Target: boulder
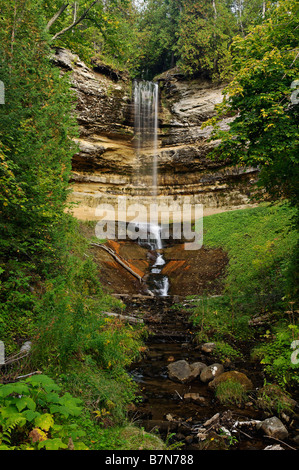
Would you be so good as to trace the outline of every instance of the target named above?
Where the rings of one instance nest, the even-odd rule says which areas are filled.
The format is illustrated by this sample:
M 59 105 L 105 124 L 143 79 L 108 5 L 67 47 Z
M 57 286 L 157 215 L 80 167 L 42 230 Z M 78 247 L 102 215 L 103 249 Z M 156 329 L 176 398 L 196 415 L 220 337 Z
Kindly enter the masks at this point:
M 224 373 L 224 368 L 222 364 L 215 363 L 202 369 L 200 376 L 200 380 L 205 383 L 212 381 L 214 379 L 220 375 Z
M 215 389 L 219 383 L 225 382 L 226 381 L 230 381 L 239 382 L 243 387 L 246 391 L 251 390 L 253 389 L 253 385 L 250 379 L 243 373 L 236 371 L 228 371 L 228 372 L 221 373 L 223 374 L 217 376 L 211 381 L 208 383 L 209 388 Z
M 201 350 L 206 353 L 211 353 L 215 350 L 216 346 L 216 344 L 212 342 L 208 343 L 205 343 L 201 346 Z
M 287 438 L 288 436 L 288 432 L 286 428 L 282 422 L 281 423 L 280 419 L 275 416 L 272 417 L 267 419 L 263 421 L 258 425 L 258 429 L 262 431 L 268 436 L 278 439 L 282 440 Z
M 194 379 L 198 377 L 201 373 L 202 370 L 207 367 L 205 363 L 201 362 L 195 362 L 190 365 L 192 380 L 194 377 Z
M 190 382 L 196 378 L 206 366 L 204 363 L 198 362 L 190 364 L 185 360 L 180 360 L 167 365 L 168 373 L 168 377 L 172 380 L 177 381 L 182 383 L 186 383 Z

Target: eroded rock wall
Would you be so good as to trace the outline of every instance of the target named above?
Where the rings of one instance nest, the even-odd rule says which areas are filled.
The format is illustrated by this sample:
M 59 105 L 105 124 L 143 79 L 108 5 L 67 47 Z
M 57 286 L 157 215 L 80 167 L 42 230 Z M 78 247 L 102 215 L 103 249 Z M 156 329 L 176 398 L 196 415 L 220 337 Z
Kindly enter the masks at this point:
M 102 203 L 116 204 L 119 195 L 127 196 L 129 202 L 141 201 L 143 204 L 151 202 L 151 162 L 153 157 L 150 149 L 137 158 L 134 142 L 134 121 L 132 101 L 132 82 L 126 74 L 114 72 L 95 62 L 91 68 L 86 66 L 77 56 L 66 50 L 58 48 L 53 59 L 63 72 L 70 72 L 73 86 L 77 96 L 77 115 L 80 128 L 79 153 L 73 157 L 72 190 L 71 200 L 80 203 L 73 211 L 78 218 L 95 219 L 95 208 Z M 160 89 L 158 175 L 158 202 L 168 202 L 174 199 L 179 202 L 188 196 L 191 203 L 202 203 L 206 214 L 241 207 L 248 204 L 252 183 L 257 178 L 257 172 L 254 168 L 241 169 L 210 159 L 209 154 L 216 143 L 207 142 L 212 128 L 201 128 L 202 124 L 215 114 L 215 105 L 222 100 L 222 87 L 203 80 L 186 81 L 174 69 L 158 77 Z M 229 124 L 228 118 L 222 122 L 223 128 Z M 140 178 L 140 168 L 147 168 L 148 172 L 143 172 Z

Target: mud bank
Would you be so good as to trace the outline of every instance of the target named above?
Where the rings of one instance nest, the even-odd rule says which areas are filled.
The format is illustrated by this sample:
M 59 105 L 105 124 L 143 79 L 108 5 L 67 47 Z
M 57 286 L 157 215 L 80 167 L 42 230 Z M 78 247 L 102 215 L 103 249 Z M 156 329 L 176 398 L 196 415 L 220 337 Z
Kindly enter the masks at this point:
M 161 274 L 169 276 L 169 295 L 184 297 L 190 295 L 200 295 L 206 291 L 214 294 L 221 292 L 221 280 L 225 272 L 225 268 L 228 262 L 227 254 L 220 249 L 210 249 L 203 247 L 198 250 L 189 251 L 184 249 L 184 244 L 176 244 L 175 246 L 167 247 L 163 250 L 164 258 L 166 262 L 162 270 Z M 105 245 L 109 246 L 118 254 L 128 262 L 132 270 L 134 270 L 145 281 L 140 283 L 135 277 L 122 266 L 108 253 L 96 247 L 92 248 L 93 255 L 99 267 L 99 278 L 103 286 L 105 286 L 109 292 L 116 294 L 146 294 L 147 290 L 146 281 L 152 261 L 152 254 L 145 248 L 133 242 L 127 241 L 120 242 L 110 241 Z

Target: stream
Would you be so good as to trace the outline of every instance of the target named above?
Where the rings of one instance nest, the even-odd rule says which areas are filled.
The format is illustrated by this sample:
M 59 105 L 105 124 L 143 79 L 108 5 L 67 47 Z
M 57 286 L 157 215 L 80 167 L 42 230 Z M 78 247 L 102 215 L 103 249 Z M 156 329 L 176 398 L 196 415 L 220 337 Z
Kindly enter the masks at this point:
M 214 391 L 209 388 L 208 383 L 203 383 L 198 377 L 187 384 L 169 378 L 168 364 L 183 360 L 189 363 L 202 362 L 208 366 L 222 361 L 208 352 L 203 352 L 194 339 L 196 331 L 189 317 L 191 312 L 192 302 L 181 297 L 178 307 L 178 298 L 168 294 L 169 284 L 167 276 L 161 275 L 161 269 L 165 264 L 160 227 L 150 227 L 145 225 L 141 227 L 143 234 L 137 243 L 147 247 L 153 260 L 147 282 L 150 295 L 132 296 L 125 300 L 129 313 L 142 318 L 149 331 L 149 336 L 145 343 L 146 349 L 141 360 L 131 365 L 129 372 L 130 376 L 138 385 L 137 399 L 129 414 L 131 420 L 149 432 L 155 432 L 168 442 L 179 443 L 179 449 L 194 450 L 206 449 L 211 450 L 227 449 L 234 450 L 263 450 L 268 446 L 280 444 L 286 450 L 294 449 L 293 439 L 285 440 L 283 444 L 258 432 L 255 424 L 271 416 L 253 405 L 257 389 L 263 387 L 264 377 L 261 365 L 257 362 L 240 360 L 223 364 L 225 371 L 236 370 L 245 374 L 253 382 L 253 390 L 248 395 L 247 402 L 241 406 L 224 406 L 216 399 Z M 296 424 L 291 432 L 296 436 Z

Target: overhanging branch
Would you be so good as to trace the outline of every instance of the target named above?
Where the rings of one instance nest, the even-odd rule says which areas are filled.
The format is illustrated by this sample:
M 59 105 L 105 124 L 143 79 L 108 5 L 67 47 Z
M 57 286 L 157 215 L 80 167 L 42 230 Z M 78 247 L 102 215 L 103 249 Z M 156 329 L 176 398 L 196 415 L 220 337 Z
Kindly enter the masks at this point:
M 67 3 L 63 5 L 62 6 L 56 14 L 51 18 L 46 26 L 45 30 L 48 31 L 54 23 L 61 15 L 69 5 L 69 3 Z
M 98 3 L 99 0 L 94 0 L 91 4 L 76 21 L 75 20 L 72 24 L 58 32 L 52 37 L 52 41 L 56 40 L 60 36 L 76 26 L 78 24 L 86 17 L 88 13 L 95 4 Z M 58 11 L 57 15 L 59 13 Z

